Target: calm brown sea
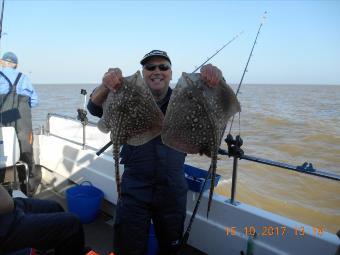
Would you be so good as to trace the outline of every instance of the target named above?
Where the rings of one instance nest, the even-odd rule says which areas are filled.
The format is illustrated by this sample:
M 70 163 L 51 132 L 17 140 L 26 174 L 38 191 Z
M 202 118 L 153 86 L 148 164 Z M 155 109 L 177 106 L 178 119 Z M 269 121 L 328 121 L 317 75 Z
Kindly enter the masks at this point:
M 311 162 L 315 168 L 340 174 L 340 86 L 317 85 L 243 85 L 239 98 L 242 108 L 240 119 L 236 116 L 232 131 L 233 135 L 241 134 L 244 142 L 243 149 L 245 154 L 295 165 L 300 165 L 305 162 Z M 340 182 L 310 176 L 278 168 L 241 160 L 239 164 L 236 195 L 235 199 L 317 227 L 323 227 L 328 231 L 334 233 L 340 229 Z M 80 89 L 85 89 L 90 93 L 96 85 L 43 85 L 34 85 L 40 98 L 40 105 L 33 109 L 33 124 L 35 128 L 45 124 L 46 116 L 48 112 L 63 114 L 75 117 L 77 114 L 76 109 L 82 105 L 84 100 L 80 93 Z M 221 156 L 218 165 L 218 171 L 223 177 L 216 191 L 230 197 L 230 192 L 232 168 L 232 160 Z M 187 156 L 187 163 L 203 168 L 208 169 L 210 160 L 203 156 Z M 98 121 L 93 117 L 89 118 L 93 121 Z M 224 143 L 221 147 L 226 148 Z

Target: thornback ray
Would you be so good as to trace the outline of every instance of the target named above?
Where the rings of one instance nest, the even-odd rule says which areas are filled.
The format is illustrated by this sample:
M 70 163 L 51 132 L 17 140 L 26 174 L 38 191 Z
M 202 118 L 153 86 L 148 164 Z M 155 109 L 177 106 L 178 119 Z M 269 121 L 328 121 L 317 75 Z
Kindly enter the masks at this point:
M 211 157 L 211 183 L 207 213 L 208 216 L 214 189 L 214 185 L 216 173 L 217 157 L 218 150 L 221 143 L 228 120 L 236 113 L 241 111 L 240 103 L 231 87 L 222 79 L 219 85 L 213 88 L 207 86 L 201 78 L 200 74 L 196 73 L 189 74 L 183 73 L 172 93 L 165 117 L 162 130 L 162 137 L 163 143 L 179 151 L 191 154 L 204 154 Z
M 148 142 L 159 135 L 161 132 L 164 116 L 155 101 L 148 86 L 145 83 L 139 71 L 134 74 L 134 75 L 124 78 L 122 84 L 116 92 L 109 92 L 106 100 L 103 104 L 103 114 L 97 125 L 100 130 L 105 133 L 110 132 L 110 136 L 113 146 L 113 155 L 115 163 L 115 171 L 118 196 L 120 197 L 120 186 L 119 163 L 119 149 L 121 145 L 126 144 L 137 146 L 144 144 Z

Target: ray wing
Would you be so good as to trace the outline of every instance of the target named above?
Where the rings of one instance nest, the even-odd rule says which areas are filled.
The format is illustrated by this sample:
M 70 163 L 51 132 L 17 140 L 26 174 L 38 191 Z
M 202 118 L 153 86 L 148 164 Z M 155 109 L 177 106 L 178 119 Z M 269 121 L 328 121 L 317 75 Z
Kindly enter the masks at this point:
M 162 137 L 163 143 L 177 150 L 191 154 L 200 153 L 211 157 L 211 186 L 209 196 L 207 215 L 209 214 L 214 188 L 217 160 L 217 154 L 223 135 L 225 128 L 230 117 L 241 110 L 240 105 L 234 92 L 223 80 L 217 87 L 213 88 L 208 87 L 200 78 L 200 74 L 189 74 L 183 73 L 176 86 L 171 97 L 164 121 L 162 132 Z
M 160 134 L 164 117 L 163 114 L 158 107 L 149 89 L 138 71 L 137 73 L 129 77 L 124 78 L 124 82 L 117 92 L 110 92 L 103 106 L 103 115 L 101 119 L 98 123 L 98 128 L 103 132 L 107 132 L 111 131 L 111 138 L 121 145 L 127 143 L 135 146 L 144 144 Z

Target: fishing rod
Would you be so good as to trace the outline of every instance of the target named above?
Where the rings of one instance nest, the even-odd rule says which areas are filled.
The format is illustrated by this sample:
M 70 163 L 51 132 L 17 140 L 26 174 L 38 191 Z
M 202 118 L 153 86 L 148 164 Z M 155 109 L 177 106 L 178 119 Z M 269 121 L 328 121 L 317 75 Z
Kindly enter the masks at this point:
M 207 180 L 210 178 L 212 170 L 212 166 L 210 166 L 206 177 L 205 178 L 197 199 L 192 215 L 189 221 L 189 223 L 184 235 L 183 236 L 181 239 L 179 251 L 178 255 L 180 255 L 182 251 L 186 245 L 187 241 L 188 241 L 192 225 L 198 210 L 201 200 L 205 187 Z
M 2 26 L 3 22 L 4 8 L 5 0 L 3 0 L 2 3 L 1 15 L 0 20 L 0 39 L 1 41 L 2 33 Z
M 231 196 L 230 203 L 234 205 L 234 201 L 236 189 L 237 172 L 238 160 L 244 153 L 240 148 L 242 146 L 243 142 L 240 136 L 240 130 L 238 135 L 234 138 L 232 137 L 231 132 L 232 127 L 235 115 L 232 118 L 230 126 L 229 132 L 226 139 L 225 140 L 228 146 L 228 151 L 232 152 L 234 152 L 228 156 L 233 156 L 233 170 L 232 177 Z M 267 12 L 265 11 L 262 17 L 262 20 L 259 27 L 251 50 L 245 67 L 240 81 L 238 87 L 236 94 L 236 98 L 241 88 L 241 87 L 245 74 L 248 70 L 248 66 L 254 50 L 259 35 L 265 19 L 266 17 Z M 240 126 L 240 113 L 239 115 L 239 128 Z
M 240 36 L 243 32 L 242 30 L 241 32 L 240 32 L 237 34 L 230 40 L 225 44 L 210 57 L 205 61 L 198 67 L 191 73 L 195 73 L 198 70 L 205 64 L 215 56 L 221 51 L 228 45 Z
M 191 73 L 195 73 L 198 70 L 206 63 L 210 60 L 220 52 L 228 45 L 238 38 L 243 32 L 244 31 L 242 31 L 237 34 L 225 44 L 219 49 L 211 56 L 198 67 Z M 96 153 L 97 157 L 98 156 L 104 152 L 112 145 L 112 140 L 105 145 L 98 151 Z
M 233 116 L 229 132 L 225 140 L 228 146 L 228 151 L 219 148 L 219 154 L 223 155 L 227 155 L 230 157 L 234 157 L 232 178 L 231 195 L 230 203 L 234 204 L 235 193 L 236 189 L 237 167 L 238 159 L 243 159 L 254 162 L 273 166 L 298 172 L 316 176 L 333 180 L 340 181 L 340 175 L 323 170 L 315 169 L 311 163 L 306 162 L 299 166 L 295 166 L 290 164 L 284 163 L 266 159 L 248 155 L 245 155 L 243 150 L 241 148 L 243 142 L 239 134 L 234 139 L 231 134 L 231 130 L 234 118 Z M 257 33 L 250 53 L 237 90 L 236 95 L 239 93 L 245 74 L 248 70 L 247 69 L 259 35 L 264 22 L 261 22 Z M 266 18 L 264 14 L 263 20 Z M 263 13 L 266 14 L 267 12 Z
M 265 11 L 263 16 L 262 18 L 262 22 L 261 22 L 257 32 L 257 34 L 254 41 L 252 48 L 250 53 L 245 67 L 239 84 L 238 87 L 236 94 L 236 97 L 238 94 L 243 81 L 245 74 L 248 70 L 247 70 L 250 60 L 252 56 L 253 51 L 257 42 L 258 37 L 260 33 L 260 31 L 263 25 L 264 21 L 266 17 L 267 12 Z
M 192 226 L 195 218 L 198 211 L 199 206 L 205 189 L 204 190 L 207 181 L 210 177 L 212 174 L 212 165 L 210 165 L 207 175 L 204 180 L 203 184 L 199 193 L 194 209 L 190 218 L 189 223 L 184 234 L 181 239 L 180 243 L 180 247 L 178 253 L 176 254 L 180 255 L 186 245 L 189 238 Z M 214 54 L 209 58 L 193 71 L 194 74 L 197 70 L 198 70 L 206 63 L 215 56 L 224 48 L 238 37 L 244 32 L 242 30 L 240 33 L 235 36 L 228 42 L 224 45 Z
M 5 0 L 2 0 L 2 7 L 1 11 L 0 24 L 0 55 L 1 53 L 1 46 L 2 30 L 3 19 L 4 13 L 4 8 Z
M 200 191 L 195 207 L 192 214 L 187 228 L 186 231 L 181 240 L 181 247 L 179 251 L 179 255 L 181 251 L 182 251 L 186 244 L 188 240 L 193 222 L 196 216 L 198 209 L 204 190 L 205 184 L 208 178 L 210 178 L 211 172 L 212 167 L 210 166 L 208 173 L 204 181 L 203 187 Z M 240 35 L 244 32 L 242 30 L 240 33 L 235 36 L 226 44 L 197 68 L 193 71 L 193 73 L 200 69 L 201 67 L 216 55 L 224 48 L 233 41 Z M 238 90 L 238 92 L 241 85 L 246 71 L 250 60 L 251 55 L 253 51 L 258 36 L 263 23 L 261 23 L 261 25 L 258 30 L 256 38 L 253 45 L 252 50 L 249 57 L 244 71 L 241 80 L 239 84 Z M 234 159 L 234 166 L 237 167 L 237 161 L 236 163 Z M 214 185 L 213 182 L 212 185 Z M 237 92 L 236 95 L 237 97 Z
M 263 16 L 262 17 L 262 22 L 261 22 L 256 35 L 255 39 L 253 43 L 253 45 L 247 60 L 246 65 L 243 71 L 243 73 L 236 92 L 236 98 L 240 90 L 245 75 L 248 70 L 248 66 L 251 58 L 253 56 L 253 52 L 259 35 L 265 19 L 266 17 L 267 11 L 265 11 Z M 230 126 L 229 133 L 230 135 L 231 131 L 235 115 L 232 118 L 231 124 Z

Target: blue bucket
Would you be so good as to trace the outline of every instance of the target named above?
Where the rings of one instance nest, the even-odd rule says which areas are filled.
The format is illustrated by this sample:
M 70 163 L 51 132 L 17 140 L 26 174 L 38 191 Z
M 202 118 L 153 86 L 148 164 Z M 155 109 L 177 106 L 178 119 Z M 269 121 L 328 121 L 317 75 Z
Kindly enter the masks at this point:
M 95 220 L 99 212 L 104 194 L 101 190 L 95 187 L 90 183 L 90 182 L 86 181 L 78 185 L 70 188 L 66 190 L 66 195 L 68 210 L 73 213 L 79 216 L 82 223 L 90 223 Z M 90 185 L 84 185 L 84 183 L 88 183 Z

